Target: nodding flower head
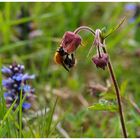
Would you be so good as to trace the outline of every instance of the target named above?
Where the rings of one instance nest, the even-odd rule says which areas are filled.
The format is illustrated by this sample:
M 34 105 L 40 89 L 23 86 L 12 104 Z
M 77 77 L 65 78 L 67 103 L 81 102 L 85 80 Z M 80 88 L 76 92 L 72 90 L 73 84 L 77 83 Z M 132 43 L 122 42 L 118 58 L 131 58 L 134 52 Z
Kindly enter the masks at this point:
M 100 68 L 104 70 L 107 65 L 108 61 L 108 55 L 104 53 L 103 54 L 102 52 L 100 57 L 97 55 L 92 58 L 93 63 L 95 64 L 97 68 Z
M 34 93 L 34 89 L 28 84 L 28 80 L 31 80 L 35 78 L 35 76 L 33 75 L 29 75 L 26 73 L 24 73 L 24 65 L 21 65 L 14 63 L 13 64 L 7 67 L 4 66 L 1 71 L 3 71 L 2 72 L 6 78 L 2 80 L 2 84 L 5 89 L 4 97 L 6 101 L 6 106 L 9 108 L 16 99 L 16 102 L 13 109 L 14 111 L 17 108 L 20 102 L 20 96 L 22 92 L 22 98 L 26 97 L 22 105 L 23 111 L 29 109 L 31 107 L 31 103 L 34 99 L 35 97 Z
M 62 41 L 60 45 L 62 48 L 63 46 L 63 48 L 66 53 L 70 53 L 69 54 L 74 52 L 81 43 L 81 37 L 79 35 L 69 31 L 65 33 L 62 39 Z
M 95 32 L 94 46 L 95 44 L 97 51 L 96 57 L 95 55 L 92 59 L 92 60 L 94 64 L 95 64 L 97 68 L 100 68 L 105 69 L 106 65 L 107 67 L 108 59 L 108 55 L 106 53 L 102 52 L 102 48 L 105 47 L 104 43 L 102 41 L 101 34 L 101 30 L 99 29 L 98 28 Z

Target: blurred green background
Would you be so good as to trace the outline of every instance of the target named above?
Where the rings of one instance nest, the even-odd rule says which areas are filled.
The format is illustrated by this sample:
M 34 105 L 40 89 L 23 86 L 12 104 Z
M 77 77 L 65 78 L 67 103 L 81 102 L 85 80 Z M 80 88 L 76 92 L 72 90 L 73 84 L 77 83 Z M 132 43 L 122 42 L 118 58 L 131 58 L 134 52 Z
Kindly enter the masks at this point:
M 29 74 L 36 74 L 36 78 L 32 83 L 36 90 L 36 100 L 32 110 L 24 114 L 25 118 L 34 113 L 45 108 L 51 108 L 55 101 L 57 95 L 59 99 L 53 115 L 52 130 L 49 137 L 87 137 L 91 138 L 108 137 L 122 137 L 121 128 L 118 113 L 116 112 L 90 110 L 87 108 L 95 103 L 97 103 L 114 99 L 113 95 L 115 95 L 111 80 L 107 69 L 105 70 L 97 69 L 91 60 L 92 56 L 97 53 L 94 48 L 89 57 L 86 57 L 93 42 L 93 38 L 91 34 L 83 31 L 79 33 L 83 38 L 82 45 L 76 53 L 76 58 L 77 64 L 69 73 L 61 66 L 55 64 L 53 59 L 55 52 L 59 46 L 63 34 L 67 31 L 73 31 L 78 27 L 83 25 L 88 26 L 94 29 L 106 27 L 107 31 L 116 26 L 125 15 L 126 19 L 122 26 L 106 40 L 107 47 L 122 94 L 123 107 L 127 130 L 129 137 L 140 137 L 140 101 L 140 48 L 140 25 L 139 27 L 140 18 L 139 14 L 135 16 L 136 9 L 127 8 L 128 4 L 139 5 L 139 3 L 126 3 L 112 2 L 114 3 L 78 2 L 73 3 L 71 2 L 52 2 L 29 2 L 19 3 L 15 2 L 9 3 L 4 3 L 0 2 L 0 57 L 2 65 L 7 65 L 16 62 L 24 65 Z M 47 125 L 47 117 L 49 113 L 44 114 L 46 115 L 41 115 L 29 121 L 23 130 L 23 137 L 47 137 L 45 125 Z M 17 137 L 14 129 L 15 125 L 12 120 L 8 118 L 10 130 L 5 126 L 0 132 L 0 137 Z M 103 94 L 107 95 L 104 98 Z M 1 120 L 3 119 L 1 115 Z

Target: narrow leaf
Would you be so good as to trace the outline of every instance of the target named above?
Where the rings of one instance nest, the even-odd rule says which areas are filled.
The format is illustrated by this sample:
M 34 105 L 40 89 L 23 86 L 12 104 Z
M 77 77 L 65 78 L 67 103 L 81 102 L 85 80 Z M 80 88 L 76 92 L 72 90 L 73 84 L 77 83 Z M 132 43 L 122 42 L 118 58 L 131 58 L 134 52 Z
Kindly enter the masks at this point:
M 100 111 L 105 111 L 116 112 L 117 110 L 117 106 L 112 104 L 108 105 L 110 104 L 103 104 L 97 103 L 92 106 L 88 107 L 88 109 Z
M 127 17 L 124 17 L 119 24 L 110 30 L 107 34 L 108 35 L 105 35 L 104 39 L 108 37 L 109 36 L 114 32 L 122 25 L 126 18 Z
M 58 99 L 58 97 L 57 97 L 53 107 L 52 110 L 49 115 L 48 121 L 47 134 L 47 138 L 49 136 L 52 122 L 53 116 L 55 109 Z

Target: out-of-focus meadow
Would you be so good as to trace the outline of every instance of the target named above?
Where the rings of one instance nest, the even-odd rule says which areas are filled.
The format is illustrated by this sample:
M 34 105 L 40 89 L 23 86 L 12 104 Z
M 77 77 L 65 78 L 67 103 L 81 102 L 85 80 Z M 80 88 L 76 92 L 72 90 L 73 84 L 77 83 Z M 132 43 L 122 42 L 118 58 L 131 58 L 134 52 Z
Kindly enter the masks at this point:
M 76 53 L 76 66 L 68 73 L 62 66 L 55 64 L 53 59 L 55 52 L 59 46 L 63 35 L 67 31 L 73 31 L 78 27 L 82 25 L 88 26 L 94 29 L 106 27 L 106 30 L 110 30 L 118 24 L 124 16 L 126 16 L 126 20 L 119 29 L 106 39 L 107 49 L 108 50 L 120 88 L 126 125 L 129 137 L 140 137 L 140 24 L 140 12 L 135 15 L 137 3 L 94 3 L 81 2 L 71 3 L 72 2 L 63 3 L 59 2 L 55 3 L 46 2 L 22 3 L 6 3 L 0 3 L 0 56 L 1 66 L 6 66 L 16 61 L 17 63 L 26 65 L 25 66 L 26 71 L 30 74 L 35 74 L 36 76 L 35 80 L 31 83 L 35 90 L 36 99 L 31 109 L 23 113 L 23 122 L 22 137 L 87 137 L 91 138 L 112 137 L 122 137 L 121 127 L 119 120 L 119 116 L 117 112 L 91 110 L 87 108 L 96 103 L 106 102 L 115 98 L 115 94 L 109 74 L 107 70 L 97 69 L 91 60 L 92 55 L 97 54 L 94 49 L 88 57 L 87 55 L 93 42 L 93 38 L 91 34 L 83 31 L 79 34 L 83 37 L 82 44 Z M 4 90 L 5 89 L 1 88 L 0 117 L 1 122 L 0 129 L 0 137 L 18 137 L 18 127 L 16 115 L 15 111 L 8 111 L 2 101 Z M 58 99 L 53 113 L 55 101 L 58 96 Z

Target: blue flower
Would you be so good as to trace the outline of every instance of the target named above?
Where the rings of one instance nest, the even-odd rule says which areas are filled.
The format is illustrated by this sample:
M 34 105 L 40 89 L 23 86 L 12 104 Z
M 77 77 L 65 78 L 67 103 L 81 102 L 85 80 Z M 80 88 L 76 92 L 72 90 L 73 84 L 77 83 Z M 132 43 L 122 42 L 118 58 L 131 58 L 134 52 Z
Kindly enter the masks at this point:
M 25 85 L 24 88 L 23 88 L 25 92 L 30 92 L 31 88 L 31 86 L 27 85 Z
M 135 21 L 135 18 L 133 17 L 129 19 L 129 22 L 132 23 Z
M 17 81 L 22 81 L 23 74 L 19 73 L 18 73 L 14 75 L 13 75 L 12 79 L 16 80 Z
M 130 13 L 132 14 L 130 20 L 129 18 L 129 23 L 133 23 L 140 15 L 140 5 L 138 4 L 128 3 L 130 4 L 126 4 L 125 6 L 125 10 L 128 12 L 132 12 Z M 136 24 L 139 26 L 140 26 L 140 23 Z
M 5 88 L 10 89 L 11 89 L 14 82 L 15 81 L 10 78 L 8 78 L 3 80 L 2 79 L 2 84 Z
M 22 105 L 23 109 L 27 109 L 26 110 L 30 108 L 31 106 L 31 104 L 27 102 L 24 102 Z
M 25 74 L 24 76 L 23 74 L 22 80 L 24 81 L 25 80 L 34 79 L 35 77 L 35 75 L 31 75 Z
M 23 91 L 27 93 L 31 91 L 31 86 L 29 85 L 25 85 L 22 87 L 20 87 L 20 91 L 22 88 Z
M 6 78 L 2 80 L 2 84 L 6 91 L 4 94 L 4 97 L 6 101 L 6 106 L 9 107 L 10 107 L 15 100 L 15 99 L 17 100 L 15 104 L 14 109 L 16 109 L 20 102 L 20 95 L 22 90 L 22 96 L 24 97 L 26 94 L 25 100 L 22 106 L 23 110 L 26 110 L 30 108 L 31 106 L 31 101 L 33 101 L 35 96 L 34 93 L 34 89 L 28 84 L 27 83 L 28 80 L 31 80 L 35 78 L 35 75 L 30 75 L 26 73 L 24 73 L 24 69 L 25 69 L 23 65 L 19 65 L 19 64 L 14 63 L 8 67 L 4 67 L 2 68 L 2 72 L 6 77 Z
M 5 100 L 6 98 L 7 97 L 9 96 L 9 93 L 5 92 L 4 95 Z
M 11 69 L 6 67 L 3 67 L 1 71 L 2 71 L 2 73 L 6 74 L 11 75 L 12 73 Z
M 130 11 L 135 11 L 136 9 L 136 5 L 134 4 L 128 3 L 130 4 L 126 4 L 125 6 L 125 10 Z

